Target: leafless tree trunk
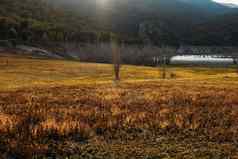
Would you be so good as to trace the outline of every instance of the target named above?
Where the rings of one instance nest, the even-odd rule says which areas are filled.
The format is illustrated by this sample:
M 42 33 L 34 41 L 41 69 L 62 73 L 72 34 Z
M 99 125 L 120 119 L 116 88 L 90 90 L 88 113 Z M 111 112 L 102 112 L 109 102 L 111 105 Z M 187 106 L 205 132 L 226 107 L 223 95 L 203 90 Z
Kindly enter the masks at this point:
M 112 57 L 114 68 L 115 81 L 120 81 L 120 70 L 121 64 L 120 51 L 119 47 L 116 41 L 114 40 L 111 41 L 112 53 Z
M 172 55 L 175 55 L 175 50 L 172 48 L 166 46 L 162 46 L 164 47 L 161 47 L 161 50 L 163 55 L 161 59 L 162 61 L 161 60 L 162 68 L 162 78 L 165 79 L 167 75 L 168 70 L 167 67 L 168 61 L 168 57 Z
M 167 72 L 166 67 L 166 56 L 163 56 L 162 61 L 162 78 L 165 79 L 166 77 L 166 70 Z

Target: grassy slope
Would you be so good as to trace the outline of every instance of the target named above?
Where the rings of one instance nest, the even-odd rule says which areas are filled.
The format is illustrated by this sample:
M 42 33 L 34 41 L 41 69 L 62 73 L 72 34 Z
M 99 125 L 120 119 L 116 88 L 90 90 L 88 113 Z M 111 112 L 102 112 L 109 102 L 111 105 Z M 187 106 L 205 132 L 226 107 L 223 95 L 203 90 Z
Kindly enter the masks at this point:
M 238 127 L 238 111 L 237 107 L 238 103 L 238 76 L 235 69 L 212 68 L 169 68 L 170 72 L 176 73 L 176 79 L 169 79 L 165 80 L 159 79 L 160 74 L 157 68 L 128 66 L 122 66 L 122 82 L 117 86 L 112 83 L 112 66 L 104 64 L 92 64 L 67 61 L 60 61 L 5 57 L 1 57 L 0 84 L 1 89 L 0 96 L 0 134 L 1 154 L 6 156 L 13 155 L 29 158 L 34 154 L 41 156 L 50 156 L 55 155 L 76 158 L 90 158 L 94 157 L 106 159 L 115 158 L 148 158 L 152 159 L 162 158 L 166 159 L 177 158 L 221 159 L 238 156 Z M 8 66 L 5 65 L 6 61 L 8 58 Z
M 113 69 L 112 65 L 105 64 L 87 63 L 83 63 L 71 61 L 55 60 L 44 60 L 25 58 L 20 57 L 2 56 L 0 59 L 0 82 L 1 80 L 0 87 L 1 90 L 9 90 L 21 88 L 25 87 L 40 86 L 44 86 L 75 85 L 77 84 L 112 83 L 113 77 Z M 168 70 L 168 77 L 171 73 L 176 75 L 175 79 L 178 81 L 210 82 L 217 82 L 221 83 L 238 82 L 236 70 L 232 68 L 203 68 L 197 67 L 191 68 L 187 67 L 181 68 L 177 67 L 169 67 Z M 161 81 L 161 69 L 149 67 L 139 67 L 124 65 L 121 70 L 121 74 L 122 82 L 147 82 L 154 81 L 163 82 L 164 80 Z

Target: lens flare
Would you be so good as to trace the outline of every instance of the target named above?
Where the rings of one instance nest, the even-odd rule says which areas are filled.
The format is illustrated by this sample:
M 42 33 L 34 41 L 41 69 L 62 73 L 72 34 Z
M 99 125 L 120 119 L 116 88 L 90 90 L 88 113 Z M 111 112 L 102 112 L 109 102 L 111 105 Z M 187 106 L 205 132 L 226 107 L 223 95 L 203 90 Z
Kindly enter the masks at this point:
M 97 3 L 98 1 L 98 5 L 102 5 L 103 6 L 107 4 L 108 4 L 109 0 L 98 0 Z

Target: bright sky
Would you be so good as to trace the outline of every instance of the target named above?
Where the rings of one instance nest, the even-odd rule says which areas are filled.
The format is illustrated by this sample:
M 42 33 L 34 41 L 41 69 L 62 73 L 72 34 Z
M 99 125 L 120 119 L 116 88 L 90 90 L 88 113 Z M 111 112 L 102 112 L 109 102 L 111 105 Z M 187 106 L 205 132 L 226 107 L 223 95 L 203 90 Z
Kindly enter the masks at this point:
M 214 1 L 222 3 L 232 3 L 238 5 L 238 0 L 214 0 Z

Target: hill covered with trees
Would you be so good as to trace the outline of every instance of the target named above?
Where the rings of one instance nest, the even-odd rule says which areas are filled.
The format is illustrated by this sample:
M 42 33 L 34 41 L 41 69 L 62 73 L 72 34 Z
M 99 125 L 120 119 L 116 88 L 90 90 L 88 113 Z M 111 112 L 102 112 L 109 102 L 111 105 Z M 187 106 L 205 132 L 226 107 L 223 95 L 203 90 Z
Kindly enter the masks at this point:
M 120 34 L 121 35 L 127 35 L 138 38 L 144 42 L 149 42 L 156 45 L 178 45 L 182 43 L 201 45 L 205 44 L 214 45 L 223 45 L 223 37 L 217 39 L 217 36 L 210 35 L 205 39 L 199 39 L 200 34 L 204 34 L 198 29 L 203 25 L 206 33 L 211 31 L 206 27 L 207 23 L 210 23 L 216 27 L 222 27 L 223 23 L 220 19 L 223 19 L 223 15 L 227 15 L 230 20 L 234 21 L 238 20 L 237 17 L 232 16 L 233 13 L 237 11 L 237 9 L 228 7 L 210 0 L 143 0 L 124 0 L 120 1 L 114 0 L 103 1 L 87 0 L 51 0 L 52 4 L 73 10 L 80 15 L 87 16 L 92 21 L 101 29 L 109 30 Z M 218 31 L 222 34 L 226 32 L 227 28 L 223 28 Z M 233 45 L 232 41 L 227 41 L 230 44 L 224 43 L 224 45 Z M 215 38 L 221 42 L 217 43 L 213 42 Z M 230 25 L 235 30 L 237 27 Z M 216 21 L 215 23 L 211 23 L 212 21 Z
M 16 39 L 20 41 L 35 43 L 40 43 L 44 41 L 63 41 L 67 39 L 71 34 L 80 32 L 83 30 L 93 30 L 91 25 L 87 18 L 83 18 L 78 15 L 71 12 L 65 9 L 55 7 L 51 5 L 46 1 L 40 0 L 20 0 L 22 1 L 14 0 L 2 0 L 0 7 L 0 34 L 1 40 L 12 39 Z
M 182 44 L 205 45 L 237 45 L 236 39 L 238 15 L 237 14 L 237 9 L 231 8 L 214 2 L 210 0 L 119 0 L 101 0 L 33 0 L 2 0 L 0 8 L 0 40 L 9 39 L 18 39 L 18 41 L 34 43 L 76 41 L 94 43 L 98 41 L 110 41 L 112 34 L 117 36 L 123 42 L 137 44 L 150 44 L 160 46 L 168 45 L 177 46 Z
M 212 19 L 211 20 L 201 24 L 193 26 L 189 33 L 188 31 L 188 36 L 186 36 L 188 44 L 189 43 L 195 45 L 205 45 L 210 46 L 208 45 L 223 46 L 238 46 L 238 11 L 232 13 L 223 15 Z

